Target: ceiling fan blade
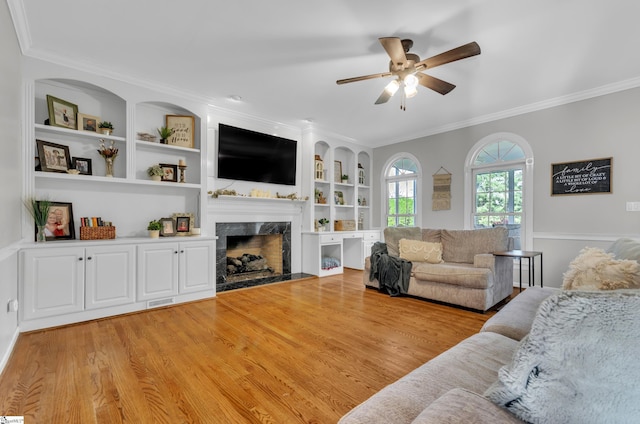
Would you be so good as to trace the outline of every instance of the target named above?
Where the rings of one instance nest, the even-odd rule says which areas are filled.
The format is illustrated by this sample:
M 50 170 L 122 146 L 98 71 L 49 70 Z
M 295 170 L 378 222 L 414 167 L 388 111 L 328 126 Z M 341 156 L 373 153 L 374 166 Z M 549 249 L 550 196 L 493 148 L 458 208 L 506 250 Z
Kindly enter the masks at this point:
M 425 87 L 433 90 L 443 95 L 447 94 L 457 86 L 429 75 L 427 75 L 419 72 L 415 74 L 419 81 L 419 84 Z
M 400 38 L 396 37 L 383 37 L 378 39 L 385 50 L 391 59 L 391 60 L 396 67 L 403 69 L 406 65 L 407 60 L 402 42 Z
M 368 75 L 349 78 L 337 80 L 336 83 L 340 85 L 343 84 L 348 83 L 365 80 L 385 77 L 393 75 L 389 72 L 383 72 L 385 73 L 380 73 Z
M 385 103 L 396 93 L 391 93 L 385 89 L 378 98 L 375 103 L 376 105 Z
M 422 69 L 427 69 L 470 57 L 481 54 L 480 46 L 475 41 L 467 44 L 437 55 L 417 63 L 415 68 Z

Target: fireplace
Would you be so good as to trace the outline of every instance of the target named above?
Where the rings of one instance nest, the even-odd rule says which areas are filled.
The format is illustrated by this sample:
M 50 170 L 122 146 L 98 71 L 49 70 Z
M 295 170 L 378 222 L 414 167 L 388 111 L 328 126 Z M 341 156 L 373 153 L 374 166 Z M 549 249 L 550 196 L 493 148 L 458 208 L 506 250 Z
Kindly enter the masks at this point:
M 272 279 L 287 280 L 291 274 L 291 222 L 243 222 L 241 223 L 216 223 L 216 234 L 218 238 L 216 246 L 216 291 L 224 291 L 233 288 L 255 285 L 256 280 Z

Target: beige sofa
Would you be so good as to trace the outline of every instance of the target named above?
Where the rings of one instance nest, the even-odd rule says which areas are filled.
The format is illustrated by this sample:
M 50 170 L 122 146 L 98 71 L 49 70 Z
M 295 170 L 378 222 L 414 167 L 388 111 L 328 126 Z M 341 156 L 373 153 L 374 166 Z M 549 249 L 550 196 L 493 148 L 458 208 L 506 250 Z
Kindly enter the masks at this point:
M 495 257 L 490 252 L 507 250 L 509 246 L 508 230 L 503 227 L 473 230 L 422 229 L 417 227 L 404 227 L 400 228 L 385 228 L 384 239 L 390 256 L 402 257 L 400 250 L 403 240 L 420 241 L 432 247 L 432 243 L 441 245 L 441 260 L 421 261 L 412 260 L 411 276 L 406 294 L 422 298 L 451 304 L 482 311 L 486 311 L 509 296 L 513 290 L 513 259 L 505 257 Z M 370 281 L 371 257 L 365 259 L 365 271 L 363 275 L 363 281 L 366 287 L 380 288 L 380 283 L 376 278 Z
M 640 343 L 640 290 L 565 291 L 554 288 L 530 287 L 518 295 L 486 322 L 480 331 L 381 390 L 342 417 L 338 424 L 435 424 L 474 423 L 479 424 L 524 423 L 635 423 L 640 413 L 639 392 L 637 382 L 640 378 L 640 364 L 636 358 Z M 630 239 L 619 239 L 607 250 L 618 260 L 640 261 L 640 243 Z M 512 383 L 506 391 L 504 382 Z M 640 272 L 636 266 L 636 279 Z

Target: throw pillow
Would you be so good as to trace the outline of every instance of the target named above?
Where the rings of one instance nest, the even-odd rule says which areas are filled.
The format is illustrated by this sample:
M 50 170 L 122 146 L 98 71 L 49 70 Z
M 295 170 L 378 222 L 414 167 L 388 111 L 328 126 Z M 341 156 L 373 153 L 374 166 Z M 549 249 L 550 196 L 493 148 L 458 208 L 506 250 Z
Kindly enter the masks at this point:
M 442 243 L 425 242 L 417 240 L 401 239 L 399 242 L 399 257 L 412 262 L 426 262 L 434 264 L 443 262 L 442 257 Z
M 610 290 L 626 288 L 640 288 L 640 264 L 634 260 L 616 260 L 612 253 L 606 253 L 603 249 L 588 247 L 581 250 L 579 255 L 570 263 L 568 271 L 563 274 L 563 289 L 568 290 Z
M 512 362 L 499 369 L 498 380 L 484 394 L 495 403 L 507 409 L 523 420 L 530 423 L 635 423 L 640 415 L 639 391 L 637 383 L 640 378 L 640 363 L 635 356 L 640 349 L 640 294 L 636 289 L 608 292 L 589 292 L 571 291 L 552 296 L 542 302 L 534 319 L 531 331 L 521 342 L 513 357 Z
M 422 236 L 420 227 L 388 227 L 383 230 L 384 236 L 384 241 L 387 245 L 388 253 L 391 256 L 399 257 L 399 240 L 405 238 L 403 239 L 421 240 Z

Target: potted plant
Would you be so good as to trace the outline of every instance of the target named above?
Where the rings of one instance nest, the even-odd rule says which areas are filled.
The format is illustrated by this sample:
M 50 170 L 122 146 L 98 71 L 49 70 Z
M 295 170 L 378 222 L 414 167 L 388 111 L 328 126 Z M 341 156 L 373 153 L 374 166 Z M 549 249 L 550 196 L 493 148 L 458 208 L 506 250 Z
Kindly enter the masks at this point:
M 161 181 L 161 178 L 163 174 L 164 173 L 162 167 L 158 164 L 156 164 L 151 166 L 147 169 L 147 173 L 149 176 L 154 181 Z
M 160 137 L 160 143 L 165 144 L 167 144 L 167 139 L 174 133 L 174 129 L 164 126 L 157 129 L 158 133 Z
M 161 230 L 161 224 L 158 220 L 153 220 L 149 222 L 147 229 L 151 238 L 159 238 L 160 228 Z
M 107 121 L 103 121 L 98 124 L 98 128 L 99 128 L 101 133 L 107 135 L 111 135 L 114 129 L 114 128 L 111 122 Z
M 51 207 L 51 202 L 47 200 L 36 200 L 35 198 L 31 198 L 24 201 L 25 206 L 34 220 L 36 227 L 36 242 L 42 242 L 46 241 L 45 226 L 46 225 Z
M 348 178 L 350 177 L 346 174 L 344 174 L 341 176 L 341 180 L 343 184 L 349 183 L 348 182 Z
M 320 232 L 325 231 L 326 226 L 329 222 L 329 220 L 325 218 L 320 218 L 318 221 L 319 226 L 318 227 L 318 231 Z

